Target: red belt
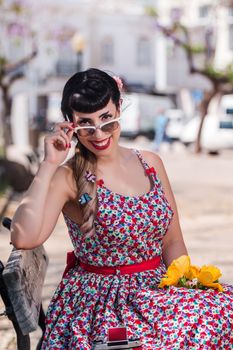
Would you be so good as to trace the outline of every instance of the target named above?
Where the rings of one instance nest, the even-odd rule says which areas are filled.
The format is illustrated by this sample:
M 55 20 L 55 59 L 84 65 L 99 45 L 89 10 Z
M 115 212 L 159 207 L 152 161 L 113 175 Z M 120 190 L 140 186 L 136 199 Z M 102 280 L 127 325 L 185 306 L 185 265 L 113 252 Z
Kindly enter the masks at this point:
M 154 269 L 158 267 L 159 266 L 161 261 L 160 257 L 155 257 L 155 258 L 139 263 L 129 265 L 111 266 L 96 266 L 84 263 L 80 261 L 78 261 L 78 265 L 80 266 L 86 271 L 99 274 L 108 275 L 120 275 L 131 274 L 139 272 L 141 272 Z M 70 268 L 74 267 L 77 261 L 77 259 L 75 256 L 74 252 L 69 252 L 67 255 L 67 265 L 65 270 L 63 276 L 67 273 Z

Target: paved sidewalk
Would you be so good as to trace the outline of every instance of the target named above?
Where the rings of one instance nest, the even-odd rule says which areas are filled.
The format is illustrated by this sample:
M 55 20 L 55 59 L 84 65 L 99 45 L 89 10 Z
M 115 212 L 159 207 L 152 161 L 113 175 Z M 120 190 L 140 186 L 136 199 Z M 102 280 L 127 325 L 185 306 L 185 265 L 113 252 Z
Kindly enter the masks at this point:
M 183 230 L 184 236 L 193 264 L 199 265 L 206 264 L 216 264 L 222 271 L 222 275 L 221 281 L 233 284 L 233 257 L 232 253 L 233 247 L 233 170 L 232 151 L 224 152 L 220 157 L 213 157 L 205 155 L 198 156 L 188 154 L 182 150 L 168 152 L 164 150 L 161 155 L 168 173 L 175 195 L 179 211 L 181 224 Z M 45 308 L 47 308 L 48 303 L 56 287 L 60 280 L 65 264 L 66 252 L 72 249 L 62 217 L 60 217 L 53 234 L 45 244 L 45 246 L 50 258 L 50 262 L 44 287 L 43 299 Z M 0 350 L 12 349 L 16 349 L 14 334 L 11 328 L 10 322 L 5 318 L 0 318 Z M 0 254 L 1 260 L 5 261 L 9 255 L 11 247 L 9 245 L 9 236 L 7 230 L 1 229 L 0 233 L 1 237 Z M 32 350 L 35 350 L 35 345 L 40 336 L 40 330 L 32 334 Z M 17 203 L 13 203 L 9 209 L 8 215 L 12 216 Z M 149 144 L 142 144 L 138 147 L 149 148 Z M 2 310 L 2 306 L 0 301 L 0 310 Z

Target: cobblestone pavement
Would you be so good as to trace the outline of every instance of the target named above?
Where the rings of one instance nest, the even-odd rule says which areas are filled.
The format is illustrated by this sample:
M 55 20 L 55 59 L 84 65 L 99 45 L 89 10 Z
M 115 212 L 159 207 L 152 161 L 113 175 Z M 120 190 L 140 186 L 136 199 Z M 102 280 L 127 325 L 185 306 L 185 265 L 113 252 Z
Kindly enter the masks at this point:
M 170 151 L 166 148 L 162 150 L 161 155 L 168 173 L 176 199 L 180 217 L 181 224 L 186 244 L 193 263 L 197 265 L 208 264 L 216 264 L 222 271 L 221 282 L 233 283 L 233 256 L 232 252 L 233 246 L 233 160 L 232 162 L 233 151 L 226 151 L 219 156 L 214 156 L 202 155 L 198 156 L 188 153 L 174 144 L 174 149 Z M 65 228 L 62 217 L 60 217 L 53 234 L 45 244 L 45 247 L 49 255 L 50 261 L 43 292 L 43 302 L 46 310 L 49 301 L 61 277 L 65 264 L 66 252 L 71 250 L 71 244 L 68 238 L 66 226 Z M 15 336 L 10 323 L 4 316 L 0 320 L 0 350 L 12 349 L 16 349 Z M 0 234 L 1 238 L 0 255 L 2 261 L 6 261 L 11 249 L 9 245 L 9 237 L 8 233 L 5 229 L 1 229 Z M 31 334 L 32 344 L 32 350 L 34 350 L 37 342 L 40 336 L 39 330 Z M 18 202 L 13 202 L 10 207 L 7 215 L 12 216 Z M 139 143 L 139 148 L 150 148 L 150 144 L 141 140 Z M 0 311 L 4 310 L 0 300 Z M 127 146 L 132 146 L 129 142 Z

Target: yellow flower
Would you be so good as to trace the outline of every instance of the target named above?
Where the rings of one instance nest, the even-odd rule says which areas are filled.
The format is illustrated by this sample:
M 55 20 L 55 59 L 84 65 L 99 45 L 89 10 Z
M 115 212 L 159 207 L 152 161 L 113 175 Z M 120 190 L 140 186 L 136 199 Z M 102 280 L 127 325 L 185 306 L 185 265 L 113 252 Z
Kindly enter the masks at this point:
M 192 280 L 196 278 L 198 278 L 198 276 L 200 272 L 200 268 L 196 266 L 192 265 L 191 264 L 189 270 L 185 275 L 185 277 L 190 280 Z
M 205 265 L 201 267 L 200 272 L 197 278 L 198 278 L 198 280 L 203 286 L 211 288 L 218 289 L 219 291 L 223 291 L 222 285 L 218 283 L 218 280 L 221 275 L 221 274 L 220 270 L 216 267 L 211 265 L 207 266 Z
M 172 261 L 171 265 L 169 266 L 175 266 L 180 272 L 180 277 L 182 277 L 187 274 L 190 268 L 190 257 L 186 255 L 183 255 L 178 258 Z
M 167 270 L 165 277 L 163 278 L 162 279 L 158 286 L 159 288 L 163 288 L 165 286 L 177 285 L 180 278 L 181 277 L 179 269 L 175 266 L 172 266 L 170 265 Z
M 223 291 L 223 288 L 221 284 L 219 284 L 218 280 L 221 275 L 220 270 L 216 267 L 211 265 L 207 266 L 205 265 L 200 268 L 190 264 L 190 257 L 186 255 L 183 255 L 178 258 L 172 261 L 172 262 L 168 268 L 166 273 L 157 287 L 162 288 L 165 286 L 180 286 L 190 288 L 198 288 L 202 289 L 204 287 L 218 289 L 219 291 Z

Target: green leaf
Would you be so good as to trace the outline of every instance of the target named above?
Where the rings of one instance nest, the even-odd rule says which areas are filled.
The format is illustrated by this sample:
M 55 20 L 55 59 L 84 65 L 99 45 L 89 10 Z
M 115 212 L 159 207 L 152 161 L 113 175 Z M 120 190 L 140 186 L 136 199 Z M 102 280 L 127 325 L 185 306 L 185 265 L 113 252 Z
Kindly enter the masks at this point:
M 179 279 L 179 285 L 182 287 L 186 287 L 186 283 L 187 281 L 186 277 L 183 276 L 183 277 Z
M 144 7 L 146 15 L 153 17 L 158 17 L 158 14 L 156 9 L 152 6 L 145 6 L 145 9 Z
M 224 73 L 216 69 L 212 66 L 210 66 L 210 65 L 206 67 L 205 70 L 206 74 L 215 79 L 218 79 L 224 76 Z
M 202 46 L 201 45 L 197 45 L 195 46 L 191 46 L 191 48 L 190 48 L 192 53 L 196 54 L 200 54 L 205 53 L 206 49 Z

